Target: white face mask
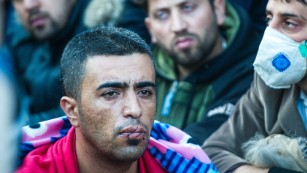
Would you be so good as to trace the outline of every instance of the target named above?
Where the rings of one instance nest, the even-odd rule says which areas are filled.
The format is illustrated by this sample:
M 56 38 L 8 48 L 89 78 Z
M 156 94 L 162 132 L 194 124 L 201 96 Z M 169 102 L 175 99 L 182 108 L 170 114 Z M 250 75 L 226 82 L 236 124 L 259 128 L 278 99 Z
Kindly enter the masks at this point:
M 283 88 L 290 88 L 291 85 L 296 83 L 300 81 L 305 75 L 307 67 L 307 62 L 305 58 L 303 58 L 305 52 L 307 48 L 306 45 L 296 42 L 290 38 L 276 30 L 269 27 L 267 27 L 264 34 L 263 38 L 260 44 L 259 49 L 255 61 L 253 65 L 255 70 L 260 76 L 268 86 L 278 89 Z

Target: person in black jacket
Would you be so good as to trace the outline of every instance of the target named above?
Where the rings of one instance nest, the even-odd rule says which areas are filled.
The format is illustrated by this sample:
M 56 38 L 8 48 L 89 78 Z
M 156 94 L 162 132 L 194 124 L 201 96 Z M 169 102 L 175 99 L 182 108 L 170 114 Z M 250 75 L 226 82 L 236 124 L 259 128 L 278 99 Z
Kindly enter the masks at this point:
M 62 95 L 60 83 L 59 62 L 63 49 L 67 42 L 71 38 L 76 34 L 86 29 L 82 23 L 82 19 L 83 12 L 88 3 L 88 0 L 59 0 L 55 1 L 35 0 L 14 0 L 13 3 L 14 10 L 16 11 L 15 21 L 10 21 L 11 23 L 6 32 L 5 48 L 8 48 L 14 60 L 18 79 L 18 85 L 21 97 L 21 105 L 20 114 L 24 119 L 24 124 L 32 124 L 44 120 L 56 117 L 63 115 L 58 103 Z
M 203 143 L 233 112 L 235 103 L 248 89 L 253 78 L 253 70 L 252 63 L 255 57 L 261 37 L 255 30 L 247 13 L 242 7 L 223 0 L 186 0 L 188 1 L 176 0 L 167 1 L 159 0 L 147 0 L 145 6 L 148 12 L 148 16 L 145 21 L 151 35 L 151 39 L 154 44 L 154 56 L 153 60 L 155 64 L 157 75 L 157 80 L 156 84 L 157 92 L 157 113 L 156 117 L 159 121 L 168 123 L 182 129 L 190 135 L 199 143 Z

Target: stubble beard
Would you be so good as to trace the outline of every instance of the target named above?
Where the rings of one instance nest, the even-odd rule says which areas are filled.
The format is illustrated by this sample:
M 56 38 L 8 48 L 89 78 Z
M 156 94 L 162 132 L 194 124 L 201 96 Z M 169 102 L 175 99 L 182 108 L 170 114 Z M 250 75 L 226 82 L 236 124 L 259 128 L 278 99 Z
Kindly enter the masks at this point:
M 166 48 L 166 46 L 162 46 L 162 48 L 175 62 L 177 64 L 187 69 L 191 69 L 199 66 L 203 64 L 208 58 L 212 51 L 214 46 L 217 39 L 215 36 L 212 41 L 208 44 L 209 43 L 205 44 L 207 37 L 204 42 L 203 40 L 202 42 L 201 38 L 196 35 L 192 36 L 195 38 L 197 42 L 196 46 L 187 49 L 181 50 L 176 50 L 173 45 L 171 49 Z M 206 41 L 210 41 L 211 40 L 209 40 Z
M 45 41 L 53 37 L 58 33 L 60 29 L 59 27 L 54 20 L 51 19 L 49 24 L 48 24 L 45 26 L 43 26 L 35 28 L 32 29 L 32 34 L 36 39 L 41 41 Z

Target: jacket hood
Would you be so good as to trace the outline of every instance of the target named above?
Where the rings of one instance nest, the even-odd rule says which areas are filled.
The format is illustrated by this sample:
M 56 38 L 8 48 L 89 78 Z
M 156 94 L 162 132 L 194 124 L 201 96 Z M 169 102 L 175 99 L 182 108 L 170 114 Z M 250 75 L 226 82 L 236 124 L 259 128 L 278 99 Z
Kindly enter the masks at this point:
M 79 33 L 84 30 L 85 30 L 85 26 L 82 19 L 83 19 L 85 7 L 88 5 L 89 1 L 90 0 L 77 0 L 75 5 L 72 10 L 70 16 L 66 25 L 65 26 L 53 40 L 52 38 L 52 42 L 56 42 L 58 41 L 63 42 L 61 41 L 69 39 L 68 40 L 78 33 Z
M 125 0 L 92 0 L 89 4 L 85 12 L 85 15 L 84 22 L 87 27 L 92 27 L 103 24 L 106 25 L 115 25 L 117 20 L 122 12 L 123 10 L 123 1 Z
M 222 73 L 223 73 L 223 69 L 229 68 L 237 63 L 242 60 L 242 56 L 249 56 L 253 52 L 254 54 L 253 45 L 250 50 L 247 46 L 243 46 L 247 42 L 246 40 L 251 37 L 254 37 L 254 31 L 251 27 L 251 23 L 250 19 L 245 11 L 240 7 L 236 5 L 226 2 L 226 15 L 224 25 L 220 28 L 223 35 L 226 39 L 227 47 L 224 51 L 212 60 L 206 63 L 202 66 L 196 71 L 188 76 L 185 80 L 190 81 L 200 80 L 207 83 L 211 82 L 215 78 Z M 154 50 L 155 57 L 154 61 L 157 73 L 159 75 L 164 78 L 171 80 L 176 80 L 176 76 L 175 65 L 173 59 L 157 46 Z M 246 49 L 242 51 L 242 47 L 246 47 Z M 258 42 L 253 43 L 257 44 Z

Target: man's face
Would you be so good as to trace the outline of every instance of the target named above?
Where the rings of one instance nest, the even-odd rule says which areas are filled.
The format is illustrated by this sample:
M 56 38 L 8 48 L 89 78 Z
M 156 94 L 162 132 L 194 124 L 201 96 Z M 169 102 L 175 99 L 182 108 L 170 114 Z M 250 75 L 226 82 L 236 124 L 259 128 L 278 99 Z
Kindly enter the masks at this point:
M 223 1 L 217 0 L 219 2 L 214 5 L 214 9 L 208 0 L 148 0 L 148 17 L 145 21 L 152 37 L 152 42 L 157 44 L 168 52 L 177 63 L 183 66 L 188 67 L 194 66 L 205 59 L 210 59 L 217 50 L 218 41 L 220 34 L 217 26 L 220 25 L 224 22 L 224 15 L 223 11 L 224 7 Z
M 81 97 L 78 103 L 79 117 L 79 128 L 83 137 L 88 145 L 102 157 L 107 158 L 124 161 L 135 161 L 142 155 L 148 143 L 153 121 L 155 117 L 156 108 L 155 81 L 155 72 L 150 57 L 144 54 L 134 54 L 122 56 L 97 56 L 87 59 L 85 75 L 81 87 Z
M 266 13 L 268 21 L 268 27 L 270 27 L 286 35 L 292 39 L 297 42 L 301 42 L 305 40 L 307 40 L 307 5 L 297 1 L 298 0 L 292 0 L 292 1 L 288 3 L 284 0 L 269 0 L 266 9 Z M 304 78 L 297 84 L 306 91 L 307 89 L 307 73 L 306 73 Z
M 26 29 L 33 34 L 35 38 L 39 40 L 43 40 L 48 39 L 54 35 L 62 29 L 63 29 L 67 22 L 70 14 L 75 3 L 75 0 L 13 0 L 14 6 L 22 22 Z
M 266 11 L 268 20 L 268 27 L 269 27 L 273 28 L 286 35 L 294 40 L 298 42 L 302 42 L 303 40 L 307 40 L 307 5 L 305 5 L 295 0 L 293 0 L 289 3 L 284 2 L 286 1 L 278 0 L 269 0 Z

